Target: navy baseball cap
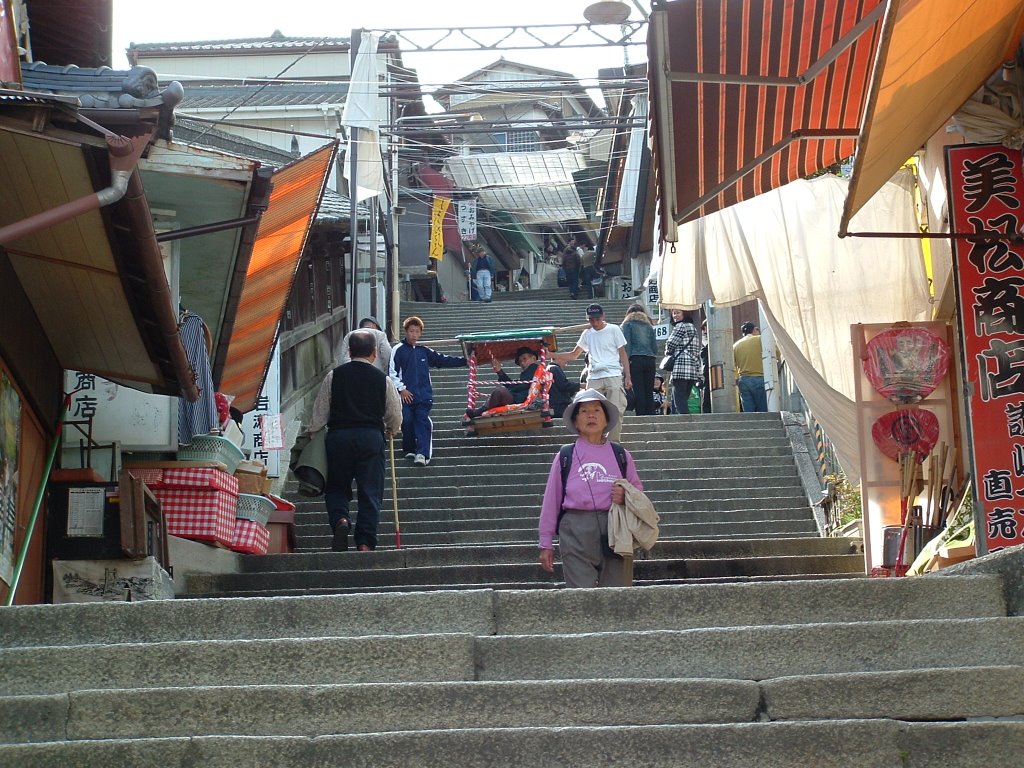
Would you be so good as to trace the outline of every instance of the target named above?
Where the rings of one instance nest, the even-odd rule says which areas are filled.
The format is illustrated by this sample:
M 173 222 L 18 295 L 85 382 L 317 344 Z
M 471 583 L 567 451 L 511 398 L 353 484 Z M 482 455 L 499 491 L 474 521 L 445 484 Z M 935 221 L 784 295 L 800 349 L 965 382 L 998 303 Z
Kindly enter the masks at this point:
M 587 317 L 596 317 L 604 315 L 604 311 L 602 306 L 598 304 L 594 303 L 588 306 L 586 310 Z

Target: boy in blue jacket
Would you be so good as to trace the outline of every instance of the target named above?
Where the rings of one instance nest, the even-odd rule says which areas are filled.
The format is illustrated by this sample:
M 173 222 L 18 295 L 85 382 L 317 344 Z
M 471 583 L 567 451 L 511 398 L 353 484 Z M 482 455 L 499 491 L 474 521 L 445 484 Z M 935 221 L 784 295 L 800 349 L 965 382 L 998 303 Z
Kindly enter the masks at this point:
M 433 397 L 429 368 L 450 368 L 467 366 L 466 357 L 445 355 L 418 344 L 424 328 L 423 320 L 413 315 L 403 322 L 404 340 L 393 348 L 390 371 L 403 403 L 402 444 L 406 458 L 412 458 L 417 466 L 425 466 L 430 462 L 432 450 L 432 422 L 429 416 L 432 407 Z

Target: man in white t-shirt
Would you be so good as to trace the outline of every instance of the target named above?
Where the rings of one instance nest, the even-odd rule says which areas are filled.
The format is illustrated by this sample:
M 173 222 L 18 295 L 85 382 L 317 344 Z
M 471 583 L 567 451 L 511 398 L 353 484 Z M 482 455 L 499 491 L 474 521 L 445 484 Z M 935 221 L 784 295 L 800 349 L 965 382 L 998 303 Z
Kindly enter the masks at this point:
M 619 326 L 609 324 L 605 321 L 604 310 L 599 304 L 590 304 L 587 308 L 587 316 L 590 327 L 582 333 L 573 351 L 552 354 L 555 362 L 561 365 L 576 359 L 585 352 L 589 355 L 589 372 L 587 380 L 588 388 L 596 390 L 613 402 L 621 413 L 625 413 L 627 403 L 625 389 L 632 389 L 626 347 L 627 343 Z M 618 442 L 621 431 L 621 422 L 609 434 L 609 439 Z

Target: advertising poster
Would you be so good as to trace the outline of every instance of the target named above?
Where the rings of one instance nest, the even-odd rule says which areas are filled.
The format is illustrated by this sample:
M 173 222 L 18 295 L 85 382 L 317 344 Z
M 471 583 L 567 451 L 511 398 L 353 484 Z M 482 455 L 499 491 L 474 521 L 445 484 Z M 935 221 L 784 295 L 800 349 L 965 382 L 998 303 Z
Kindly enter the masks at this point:
M 1024 243 L 1015 235 L 1024 229 L 1024 177 L 1021 152 L 998 145 L 970 145 L 946 148 L 952 232 L 978 234 L 977 238 L 954 240 L 954 270 L 957 284 L 960 334 L 963 340 L 963 360 L 970 425 L 976 505 L 975 517 L 980 554 L 1024 543 Z

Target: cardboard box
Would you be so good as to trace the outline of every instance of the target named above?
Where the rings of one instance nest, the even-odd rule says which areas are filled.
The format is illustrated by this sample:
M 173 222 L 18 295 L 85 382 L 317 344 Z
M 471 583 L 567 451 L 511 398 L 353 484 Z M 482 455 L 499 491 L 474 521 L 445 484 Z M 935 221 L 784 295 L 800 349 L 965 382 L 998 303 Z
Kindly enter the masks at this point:
M 270 534 L 266 527 L 250 520 L 236 519 L 233 539 L 230 546 L 232 550 L 243 553 L 263 555 L 267 553 L 270 538 Z
M 270 542 L 268 548 L 268 553 L 273 554 L 293 553 L 295 549 L 294 518 L 294 508 L 290 510 L 276 510 L 271 513 L 267 528 L 270 534 Z
M 235 476 L 238 481 L 239 493 L 258 495 L 263 495 L 269 491 L 269 478 L 267 478 L 267 467 L 260 461 L 242 461 L 235 472 Z
M 171 578 L 153 556 L 141 559 L 107 560 L 54 560 L 52 564 L 53 570 L 53 604 L 112 601 L 125 601 L 130 592 L 132 601 L 138 601 L 175 598 Z

